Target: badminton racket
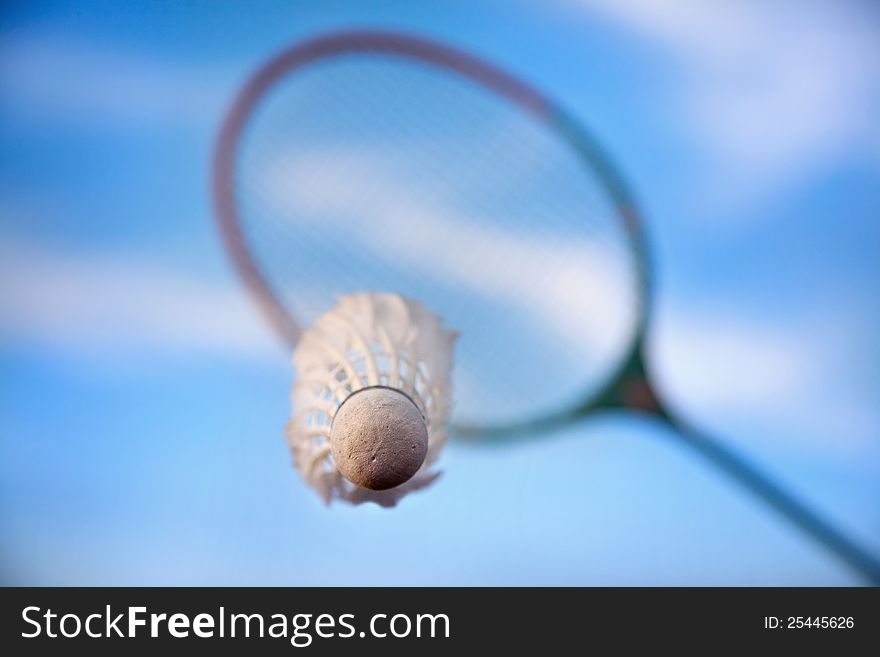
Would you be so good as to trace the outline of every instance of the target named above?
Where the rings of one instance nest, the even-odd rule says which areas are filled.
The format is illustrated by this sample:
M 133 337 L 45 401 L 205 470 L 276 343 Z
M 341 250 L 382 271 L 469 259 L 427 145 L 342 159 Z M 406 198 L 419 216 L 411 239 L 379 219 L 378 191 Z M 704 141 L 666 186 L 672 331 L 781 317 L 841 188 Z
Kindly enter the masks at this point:
M 667 408 L 648 374 L 644 357 L 652 300 L 649 255 L 643 222 L 621 178 L 593 140 L 571 116 L 537 90 L 483 60 L 438 43 L 397 33 L 359 31 L 328 34 L 293 46 L 268 61 L 244 84 L 222 126 L 213 167 L 213 190 L 220 229 L 236 267 L 281 337 L 292 347 L 307 326 L 334 304 L 338 295 L 367 290 L 395 292 L 424 302 L 462 334 L 455 355 L 453 437 L 503 444 L 537 435 L 608 410 L 636 410 L 670 426 L 679 442 L 746 489 L 873 583 L 880 584 L 880 565 L 874 557 L 735 450 L 684 422 Z

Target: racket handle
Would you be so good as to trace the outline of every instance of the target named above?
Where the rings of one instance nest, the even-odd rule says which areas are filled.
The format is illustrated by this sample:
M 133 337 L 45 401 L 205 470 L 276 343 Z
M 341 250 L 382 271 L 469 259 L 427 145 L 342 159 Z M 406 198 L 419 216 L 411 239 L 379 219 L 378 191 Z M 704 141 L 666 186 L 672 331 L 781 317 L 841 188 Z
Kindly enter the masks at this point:
M 675 436 L 684 444 L 721 470 L 771 507 L 792 524 L 836 555 L 873 585 L 880 585 L 880 561 L 790 493 L 782 488 L 773 478 L 730 447 L 664 412 L 658 412 L 658 416 L 672 429 Z

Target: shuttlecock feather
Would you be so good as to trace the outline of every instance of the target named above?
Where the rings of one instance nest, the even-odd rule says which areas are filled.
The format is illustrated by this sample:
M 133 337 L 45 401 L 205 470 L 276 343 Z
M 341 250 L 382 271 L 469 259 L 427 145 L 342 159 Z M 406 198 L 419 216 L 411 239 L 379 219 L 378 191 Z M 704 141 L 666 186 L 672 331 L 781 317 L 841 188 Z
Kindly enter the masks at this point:
M 416 301 L 391 293 L 359 293 L 341 297 L 335 307 L 318 319 L 302 336 L 292 356 L 298 376 L 292 390 L 293 415 L 285 431 L 299 473 L 328 503 L 335 498 L 354 503 L 372 501 L 384 506 L 393 506 L 404 494 L 429 485 L 440 474 L 431 470 L 446 440 L 450 405 L 450 377 L 456 333 L 443 328 L 441 319 Z

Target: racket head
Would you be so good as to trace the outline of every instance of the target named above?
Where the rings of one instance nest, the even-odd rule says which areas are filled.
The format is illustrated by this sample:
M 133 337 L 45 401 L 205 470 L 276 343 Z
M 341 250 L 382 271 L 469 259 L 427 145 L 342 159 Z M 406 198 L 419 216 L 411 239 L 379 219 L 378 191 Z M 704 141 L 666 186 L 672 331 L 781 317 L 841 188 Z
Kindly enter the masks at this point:
M 213 190 L 219 228 L 238 271 L 281 337 L 292 348 L 303 330 L 343 294 L 370 289 L 397 292 L 419 299 L 462 333 L 456 356 L 454 425 L 492 429 L 517 426 L 565 413 L 600 394 L 631 360 L 643 335 L 651 297 L 643 230 L 635 204 L 608 159 L 580 126 L 539 91 L 477 57 L 426 39 L 392 32 L 351 31 L 319 36 L 281 52 L 260 68 L 241 89 L 222 126 L 214 159 Z

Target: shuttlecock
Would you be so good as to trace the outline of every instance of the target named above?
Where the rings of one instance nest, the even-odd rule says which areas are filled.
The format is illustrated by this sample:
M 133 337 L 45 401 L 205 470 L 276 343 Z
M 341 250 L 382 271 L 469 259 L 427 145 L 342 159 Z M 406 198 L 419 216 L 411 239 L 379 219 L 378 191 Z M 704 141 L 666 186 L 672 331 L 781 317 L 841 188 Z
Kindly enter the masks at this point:
M 354 503 L 372 501 L 384 506 L 392 506 L 408 492 L 430 485 L 440 473 L 431 470 L 446 440 L 450 405 L 450 377 L 456 333 L 443 328 L 441 319 L 416 301 L 391 293 L 359 293 L 341 297 L 334 308 L 322 316 L 302 335 L 292 357 L 298 376 L 292 390 L 293 415 L 285 430 L 298 472 L 328 503 L 335 498 Z

